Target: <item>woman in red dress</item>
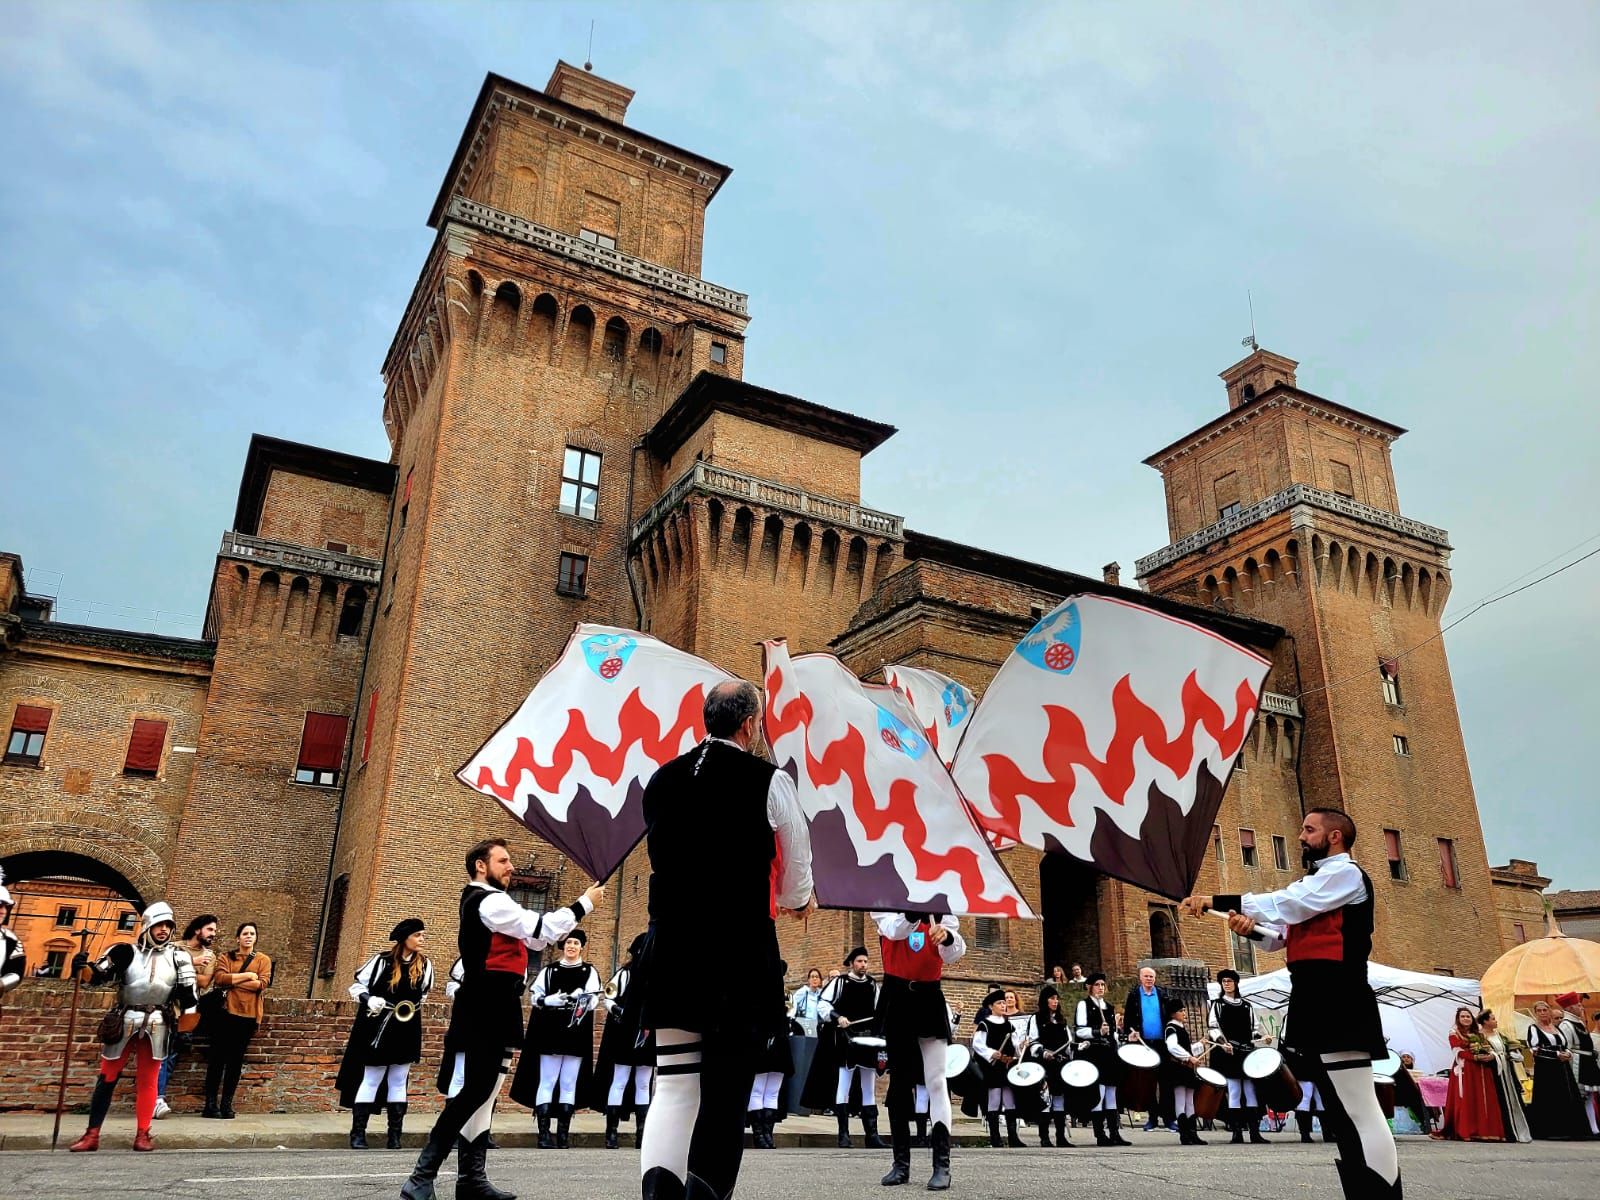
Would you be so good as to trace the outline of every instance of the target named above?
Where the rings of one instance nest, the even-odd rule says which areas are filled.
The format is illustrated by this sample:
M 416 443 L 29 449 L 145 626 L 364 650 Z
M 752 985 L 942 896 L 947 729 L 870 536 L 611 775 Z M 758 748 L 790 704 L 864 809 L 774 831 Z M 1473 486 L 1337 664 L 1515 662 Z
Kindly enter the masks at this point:
M 1475 1016 L 1469 1008 L 1457 1009 L 1455 1027 L 1448 1038 L 1454 1054 L 1443 1121 L 1443 1136 L 1456 1140 L 1507 1141 L 1505 1129 L 1496 1091 L 1493 1054 L 1479 1030 Z

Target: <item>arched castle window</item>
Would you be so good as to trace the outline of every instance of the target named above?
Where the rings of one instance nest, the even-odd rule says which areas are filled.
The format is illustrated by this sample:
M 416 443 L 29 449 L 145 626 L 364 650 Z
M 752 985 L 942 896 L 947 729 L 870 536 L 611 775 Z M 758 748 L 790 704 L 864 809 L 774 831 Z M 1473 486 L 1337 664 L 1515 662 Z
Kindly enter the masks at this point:
M 625 353 L 629 332 L 627 324 L 620 317 L 612 317 L 607 321 L 604 332 L 602 351 L 605 358 L 613 363 L 620 363 Z
M 267 626 L 276 616 L 279 591 L 279 578 L 276 573 L 270 571 L 263 574 L 258 582 L 253 621 L 256 626 Z
M 587 365 L 593 338 L 595 318 L 593 312 L 585 305 L 578 305 L 572 312 L 569 318 L 563 354 L 567 365 L 581 369 Z
M 1151 958 L 1174 958 L 1178 957 L 1176 931 L 1171 914 L 1164 908 L 1156 908 L 1151 911 L 1149 919 L 1150 943 Z
M 494 294 L 490 316 L 489 340 L 493 345 L 508 349 L 513 343 L 522 301 L 522 293 L 515 283 L 507 281 L 500 284 Z
M 533 301 L 528 338 L 530 347 L 534 352 L 547 357 L 553 344 L 559 313 L 557 302 L 554 296 L 548 293 L 542 293 Z
M 354 637 L 360 634 L 365 614 L 367 597 L 365 589 L 358 585 L 354 585 L 347 591 L 340 615 L 337 633 L 339 637 Z

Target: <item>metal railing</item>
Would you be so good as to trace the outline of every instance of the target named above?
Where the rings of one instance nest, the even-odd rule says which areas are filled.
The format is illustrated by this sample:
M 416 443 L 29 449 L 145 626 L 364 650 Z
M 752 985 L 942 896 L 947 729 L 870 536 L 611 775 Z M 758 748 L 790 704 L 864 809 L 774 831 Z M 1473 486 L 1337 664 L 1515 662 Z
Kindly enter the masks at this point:
M 1214 542 L 1241 530 L 1264 518 L 1299 505 L 1311 506 L 1373 524 L 1449 549 L 1448 533 L 1443 529 L 1357 502 L 1352 499 L 1303 484 L 1296 484 L 1197 531 L 1166 547 L 1136 561 L 1136 576 L 1142 577 Z
M 1260 711 L 1264 713 L 1300 718 L 1302 714 L 1300 703 L 1295 697 L 1269 692 L 1262 692 Z
M 748 296 L 651 262 L 565 234 L 457 195 L 446 210 L 449 219 L 498 233 L 562 256 L 716 307 L 743 317 L 748 317 Z
M 904 535 L 904 518 L 715 466 L 698 461 L 664 493 L 632 528 L 632 542 L 637 543 L 670 511 L 678 505 L 690 490 L 697 490 L 787 511 L 874 535 L 899 539 Z
M 225 557 L 281 567 L 288 570 L 330 575 L 375 584 L 381 580 L 382 561 L 330 551 L 319 551 L 305 547 L 231 531 L 223 535 L 220 554 Z

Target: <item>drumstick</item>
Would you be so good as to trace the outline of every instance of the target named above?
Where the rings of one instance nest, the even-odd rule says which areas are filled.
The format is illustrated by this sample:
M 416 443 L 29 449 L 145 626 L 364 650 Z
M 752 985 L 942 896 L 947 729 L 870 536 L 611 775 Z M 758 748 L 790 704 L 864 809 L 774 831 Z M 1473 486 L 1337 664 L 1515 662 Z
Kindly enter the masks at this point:
M 1216 916 L 1225 921 L 1229 919 L 1230 913 L 1217 908 L 1208 908 L 1206 911 Z M 1252 941 L 1260 941 L 1264 940 L 1264 934 L 1258 930 L 1254 930 L 1246 936 Z

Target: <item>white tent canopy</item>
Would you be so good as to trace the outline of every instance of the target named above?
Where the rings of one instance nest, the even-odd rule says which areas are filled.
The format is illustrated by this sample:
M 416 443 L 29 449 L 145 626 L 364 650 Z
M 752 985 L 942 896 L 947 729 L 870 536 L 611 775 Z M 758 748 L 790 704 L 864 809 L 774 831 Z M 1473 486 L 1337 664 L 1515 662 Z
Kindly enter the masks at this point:
M 1383 1030 L 1392 1052 L 1414 1054 L 1417 1070 L 1427 1075 L 1447 1070 L 1453 1059 L 1447 1042 L 1457 1008 L 1465 1004 L 1477 1012 L 1481 990 L 1478 980 L 1419 973 L 1372 962 L 1368 967 L 1368 980 L 1378 997 Z M 1276 1034 L 1287 1008 L 1290 989 L 1289 971 L 1285 968 L 1267 974 L 1242 979 L 1239 991 L 1257 1007 L 1258 1022 L 1271 1025 Z M 1218 984 L 1209 985 L 1213 997 L 1219 992 Z

